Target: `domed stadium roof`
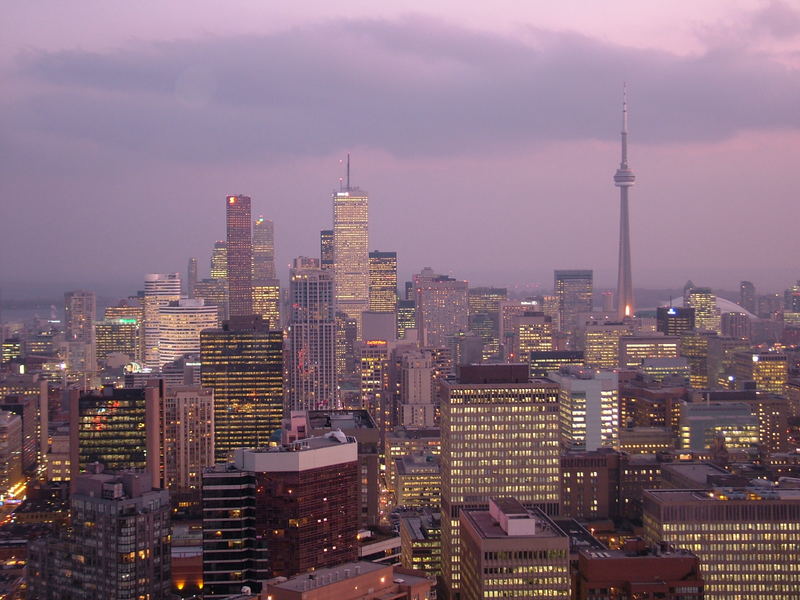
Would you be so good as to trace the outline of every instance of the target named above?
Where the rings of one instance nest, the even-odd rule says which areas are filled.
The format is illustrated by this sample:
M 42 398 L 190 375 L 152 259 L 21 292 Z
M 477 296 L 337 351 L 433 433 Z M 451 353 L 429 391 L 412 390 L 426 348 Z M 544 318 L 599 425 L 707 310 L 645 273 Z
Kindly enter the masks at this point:
M 716 304 L 721 313 L 735 312 L 736 313 L 744 313 L 752 320 L 757 319 L 758 317 L 737 304 L 724 298 L 716 297 Z M 672 301 L 672 306 L 684 306 L 684 301 L 683 297 L 680 297 Z M 665 306 L 670 303 L 665 302 L 661 305 Z

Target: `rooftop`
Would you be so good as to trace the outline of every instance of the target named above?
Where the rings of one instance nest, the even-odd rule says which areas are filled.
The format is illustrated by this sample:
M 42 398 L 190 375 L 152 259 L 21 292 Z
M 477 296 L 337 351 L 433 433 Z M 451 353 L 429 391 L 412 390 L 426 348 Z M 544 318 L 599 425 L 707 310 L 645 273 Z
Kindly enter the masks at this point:
M 365 428 L 371 429 L 375 429 L 375 423 L 366 410 L 316 410 L 308 412 L 308 417 L 309 427 L 313 429 L 336 429 L 349 430 Z
M 387 572 L 387 576 L 393 578 L 387 582 L 387 587 L 396 584 L 413 585 L 429 581 L 427 578 L 410 574 L 403 572 L 399 577 L 395 575 L 393 567 L 389 565 L 365 561 L 354 561 L 327 568 L 318 569 L 311 573 L 307 573 L 295 576 L 285 581 L 277 581 L 273 583 L 269 583 L 270 587 L 299 592 L 306 591 L 367 574 L 376 573 L 383 570 Z
M 565 537 L 564 533 L 541 511 L 537 509 L 527 510 L 515 498 L 497 498 L 490 501 L 489 510 L 467 510 L 463 511 L 465 518 L 469 519 L 479 534 L 484 538 L 534 537 L 539 538 L 550 538 Z
M 800 489 L 778 489 L 770 487 L 753 487 L 736 488 L 724 487 L 719 487 L 709 490 L 662 490 L 658 489 L 648 490 L 644 492 L 663 504 L 681 504 L 689 502 L 700 503 L 712 503 L 732 501 L 752 501 L 756 502 L 769 501 L 788 501 L 794 503 L 800 503 Z

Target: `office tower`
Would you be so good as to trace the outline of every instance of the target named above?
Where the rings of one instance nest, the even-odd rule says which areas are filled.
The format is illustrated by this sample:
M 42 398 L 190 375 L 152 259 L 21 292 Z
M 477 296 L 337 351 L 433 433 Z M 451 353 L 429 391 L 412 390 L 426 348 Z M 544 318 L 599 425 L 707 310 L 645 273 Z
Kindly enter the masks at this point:
M 24 482 L 23 473 L 23 424 L 20 416 L 5 410 L 0 410 L 0 498 L 5 499 L 13 497 L 15 489 Z
M 322 437 L 307 438 L 272 449 L 237 449 L 232 463 L 214 466 L 203 474 L 203 574 L 205 598 L 221 598 L 240 591 L 243 585 L 259 592 L 263 580 L 278 576 L 286 577 L 356 559 L 358 555 L 357 538 L 359 520 L 357 440 L 338 431 Z
M 320 270 L 318 261 L 303 261 L 302 257 L 294 260 L 294 268 L 290 271 L 289 304 L 290 308 L 288 334 L 288 382 L 289 386 L 288 405 L 291 410 L 331 409 L 336 407 L 337 366 L 336 361 L 336 323 L 334 311 L 335 304 L 333 274 L 330 270 L 326 271 Z
M 542 312 L 526 312 L 521 315 L 512 317 L 513 339 L 513 354 L 508 358 L 521 362 L 528 362 L 531 352 L 545 352 L 555 350 L 554 341 L 554 330 L 551 318 Z
M 141 332 L 137 319 L 125 318 L 109 319 L 104 320 L 95 324 L 96 342 L 96 355 L 100 365 L 104 365 L 111 354 L 122 354 L 127 356 L 129 361 L 136 361 L 139 355 Z
M 397 339 L 400 340 L 406 339 L 406 331 L 410 329 L 415 331 L 416 325 L 416 305 L 414 300 L 399 300 L 397 304 L 396 314 L 397 334 Z
M 610 290 L 604 290 L 601 294 L 601 307 L 603 312 L 610 314 L 615 311 L 614 298 L 614 292 Z
M 380 517 L 380 497 L 382 481 L 380 460 L 383 454 L 381 447 L 382 437 L 374 421 L 366 410 L 328 410 L 324 411 L 292 411 L 289 419 L 284 419 L 284 432 L 282 436 L 283 443 L 291 443 L 307 437 L 322 437 L 338 429 L 347 436 L 355 438 L 358 445 L 358 455 L 360 478 L 361 527 L 370 527 L 378 525 Z
M 648 359 L 677 358 L 679 354 L 679 348 L 680 338 L 676 336 L 654 336 L 634 335 L 632 336 L 624 336 L 619 339 L 619 359 L 618 364 L 620 368 L 624 369 L 640 367 Z
M 648 490 L 644 492 L 644 529 L 646 539 L 651 543 L 665 542 L 692 551 L 699 559 L 705 585 L 705 599 L 710 600 L 729 600 L 733 598 L 784 599 L 793 597 L 797 591 L 797 582 L 800 578 L 800 564 L 791 558 L 800 532 L 800 499 L 795 491 L 760 487 L 716 489 L 707 491 L 687 490 Z
M 47 408 L 42 406 L 41 398 L 37 398 L 33 396 L 14 396 L 0 397 L 0 411 L 4 411 L 20 417 L 21 421 L 21 467 L 23 471 L 31 471 L 36 467 L 43 439 L 47 440 L 48 433 L 45 420 L 45 427 L 43 433 L 40 420 L 40 408 Z M 48 393 L 45 386 L 44 394 Z
M 563 447 L 593 451 L 602 447 L 619 448 L 619 394 L 617 373 L 608 371 L 599 371 L 578 367 L 563 367 L 557 372 L 551 372 L 548 377 L 560 386 L 559 399 L 561 442 Z
M 662 333 L 668 336 L 680 336 L 695 329 L 695 312 L 693 308 L 689 308 L 671 307 L 657 307 L 657 330 Z
M 337 310 L 346 314 L 357 322 L 359 334 L 361 330 L 361 313 L 369 309 L 370 299 L 369 295 L 370 279 L 368 240 L 368 197 L 366 192 L 350 185 L 348 155 L 346 185 L 343 190 L 333 194 L 333 237 L 335 294 Z
M 482 363 L 483 353 L 483 339 L 476 333 L 469 331 L 460 331 L 448 336 L 446 345 L 450 352 L 453 365 L 474 364 Z
M 43 600 L 60 598 L 81 599 L 99 598 L 119 600 L 169 600 L 172 596 L 169 492 L 165 490 L 152 490 L 148 473 L 123 473 L 117 474 L 98 472 L 77 476 L 70 502 L 69 526 L 57 536 L 44 536 L 31 542 L 28 567 L 29 597 Z
M 439 456 L 431 454 L 419 454 L 417 455 L 408 455 L 395 459 L 395 470 L 397 477 L 395 492 L 396 505 L 408 508 L 420 508 L 429 507 L 439 511 L 441 500 L 441 473 Z
M 551 371 L 557 371 L 563 366 L 584 364 L 584 353 L 581 351 L 537 351 L 535 352 L 530 352 L 528 358 L 530 369 L 530 375 L 535 378 L 544 377 Z
M 617 302 L 617 318 L 621 320 L 634 316 L 634 302 L 631 269 L 631 259 L 628 197 L 629 189 L 635 182 L 635 177 L 628 164 L 627 145 L 627 95 L 623 97 L 623 118 L 621 136 L 621 160 L 620 165 L 614 176 L 614 185 L 620 188 L 620 227 Z
M 377 312 L 367 311 L 362 314 L 362 340 L 380 340 L 392 343 L 397 341 L 397 336 L 396 315 L 394 311 L 390 312 Z
M 280 427 L 283 409 L 283 335 L 281 331 L 272 330 L 258 317 L 252 316 L 248 318 L 233 318 L 223 324 L 222 329 L 205 329 L 200 336 L 201 385 L 214 391 L 215 452 L 217 460 L 225 460 L 235 448 L 255 448 L 267 445 Z
M 280 328 L 280 285 L 277 279 L 263 280 L 254 282 L 253 287 L 253 309 L 254 313 L 269 323 L 270 328 L 276 329 Z
M 164 386 L 152 387 L 148 400 L 151 404 L 147 412 L 147 429 L 158 434 L 148 435 L 147 470 L 153 478 L 152 482 L 153 488 L 165 488 L 169 490 L 174 504 L 182 508 L 199 503 L 203 470 L 214 464 L 214 395 L 212 390 L 194 386 Z
M 388 397 L 388 343 L 381 340 L 369 340 L 358 344 L 361 407 L 367 411 L 377 424 L 383 441 L 385 432 L 391 425 L 390 403 Z
M 198 262 L 196 257 L 189 257 L 187 268 L 187 274 L 186 295 L 189 299 L 194 297 L 194 288 L 198 280 Z
M 742 281 L 740 284 L 740 300 L 739 305 L 752 314 L 756 314 L 757 310 L 756 301 L 756 292 L 754 284 L 748 281 Z
M 658 598 L 666 600 L 704 600 L 704 580 L 701 572 L 699 559 L 690 551 L 666 545 L 653 547 L 640 538 L 631 538 L 619 549 L 607 549 L 581 548 L 579 552 L 574 599 L 579 600 L 591 600 L 596 598 L 596 590 L 614 590 L 614 598 L 621 600 L 632 600 L 638 598 Z
M 695 308 L 695 325 L 697 329 L 712 331 L 720 334 L 721 328 L 720 329 L 721 312 L 717 305 L 716 297 L 709 288 L 693 287 L 684 299 L 684 307 Z
M 435 580 L 421 575 L 420 573 L 407 571 L 397 565 L 381 564 L 363 560 L 356 562 L 348 562 L 291 578 L 287 581 L 278 580 L 267 583 L 262 597 L 274 600 L 316 600 L 324 598 L 334 598 L 341 600 L 390 599 L 395 600 L 427 600 L 435 594 L 431 588 L 435 585 Z
M 260 216 L 253 222 L 252 237 L 253 265 L 253 281 L 258 282 L 269 280 L 273 280 L 277 278 L 275 265 L 274 234 L 274 226 L 272 221 Z
M 96 298 L 94 292 L 80 291 L 65 292 L 65 319 L 64 324 L 65 330 L 65 340 L 72 348 L 69 357 L 75 357 L 75 362 L 67 360 L 67 369 L 74 372 L 95 372 L 97 367 L 96 356 L 96 341 L 94 328 L 96 317 Z
M 721 332 L 723 336 L 727 336 L 739 339 L 750 339 L 752 330 L 750 318 L 746 313 L 740 312 L 726 312 L 721 314 Z
M 441 576 L 441 512 L 428 510 L 423 512 L 401 514 L 399 521 L 399 532 L 401 540 L 401 563 L 404 568 L 422 571 L 432 577 Z
M 593 270 L 555 270 L 554 275 L 554 283 L 555 295 L 558 300 L 560 328 L 562 332 L 573 333 L 580 324 L 581 315 L 592 313 L 593 283 Z
M 620 470 L 624 461 L 621 453 L 610 448 L 603 448 L 602 450 L 588 451 L 571 451 L 564 453 L 561 457 L 560 469 L 562 478 L 560 516 L 587 521 L 618 518 L 619 513 L 620 489 Z
M 630 326 L 624 323 L 602 323 L 592 322 L 584 327 L 584 356 L 586 365 L 597 368 L 608 369 L 617 368 L 620 354 L 620 342 L 621 338 L 632 334 Z
M 223 279 L 227 280 L 228 273 L 227 258 L 227 242 L 223 241 L 217 241 L 214 245 L 212 251 L 210 269 L 210 277 L 213 279 Z
M 424 347 L 444 347 L 447 343 L 447 337 L 468 328 L 468 283 L 447 276 L 434 274 L 430 268 L 425 268 L 421 273 L 414 276 L 415 288 L 416 322 L 420 344 Z
M 228 296 L 227 279 L 223 278 L 207 278 L 196 283 L 194 287 L 194 298 L 203 300 L 206 306 L 216 306 L 218 317 L 220 322 L 228 319 Z M 254 297 L 256 295 L 254 290 Z
M 697 389 L 709 388 L 711 383 L 709 375 L 709 357 L 711 340 L 715 338 L 716 333 L 704 330 L 699 331 L 690 331 L 681 336 L 680 351 L 680 355 L 688 359 L 690 371 L 690 386 Z
M 23 347 L 21 339 L 17 336 L 12 338 L 7 338 L 2 341 L 2 354 L 0 358 L 0 362 L 4 363 L 19 362 L 23 359 Z
M 159 353 L 159 367 L 177 360 L 186 354 L 196 354 L 200 352 L 200 335 L 203 330 L 217 328 L 219 324 L 217 306 L 205 306 L 203 299 L 190 299 L 184 298 L 159 307 L 159 339 L 158 343 Z
M 396 489 L 396 480 L 395 459 L 410 454 L 426 454 L 441 455 L 441 437 L 439 428 L 430 428 L 424 429 L 408 428 L 400 426 L 387 433 L 385 454 L 386 466 L 386 478 L 387 487 L 391 490 Z
M 483 353 L 483 359 L 488 360 L 500 357 L 500 304 L 507 299 L 507 288 L 480 287 L 468 289 L 468 328 L 482 338 L 484 346 Z
M 690 403 L 682 402 L 680 406 L 680 448 L 700 452 L 710 449 L 719 441 L 723 441 L 727 449 L 750 448 L 758 444 L 760 440 L 760 423 L 751 406 L 743 402 L 718 402 Z
M 356 379 L 359 375 L 359 358 L 357 354 L 358 325 L 356 320 L 341 312 L 335 313 L 336 339 L 336 344 L 335 353 L 337 380 L 340 381 Z
M 156 370 L 160 365 L 158 344 L 160 335 L 159 308 L 167 305 L 171 302 L 180 300 L 181 290 L 180 274 L 176 273 L 168 274 L 149 274 L 145 276 L 145 285 L 143 301 L 144 333 L 143 340 L 144 344 L 143 361 L 145 367 Z
M 789 371 L 787 354 L 782 353 L 760 352 L 740 352 L 735 354 L 735 375 L 737 387 L 741 389 L 745 388 L 748 382 L 752 382 L 757 390 L 781 394 L 785 394 Z
M 369 311 L 374 312 L 395 313 L 397 301 L 397 252 L 391 252 L 371 251 L 369 255 Z
M 226 262 L 227 268 L 229 316 L 233 317 L 253 315 L 252 300 L 253 250 L 251 210 L 251 197 L 242 195 L 226 197 L 226 228 L 227 232 L 226 251 Z
M 334 230 L 320 230 L 320 268 L 324 270 L 333 269 L 334 265 Z
M 462 581 L 460 599 L 465 600 L 477 600 L 496 597 L 520 597 L 553 600 L 569 600 L 571 587 L 569 560 L 570 538 L 540 509 L 528 510 L 515 497 L 491 498 L 487 510 L 461 510 L 460 521 L 463 552 L 461 559 Z
M 522 503 L 540 507 L 550 514 L 557 514 L 559 498 L 559 436 L 558 385 L 548 380 L 529 380 L 527 365 L 502 364 L 461 366 L 458 380 L 442 382 L 443 394 L 442 409 L 442 551 L 444 580 L 451 598 L 460 591 L 460 560 L 459 511 L 469 508 L 485 508 L 491 497 L 513 494 Z
M 422 351 L 405 352 L 401 357 L 399 373 L 399 395 L 398 420 L 400 425 L 409 429 L 425 429 L 434 427 L 435 421 L 435 411 L 433 387 L 433 360 L 430 352 Z

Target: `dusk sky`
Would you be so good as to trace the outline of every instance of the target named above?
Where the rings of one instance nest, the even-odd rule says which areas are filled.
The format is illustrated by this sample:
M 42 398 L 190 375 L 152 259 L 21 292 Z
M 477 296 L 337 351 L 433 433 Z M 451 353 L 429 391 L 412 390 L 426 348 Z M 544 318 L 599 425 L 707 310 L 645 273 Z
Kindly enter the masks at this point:
M 0 23 L 0 283 L 6 290 L 50 281 L 64 289 L 87 287 L 102 293 L 140 289 L 145 272 L 185 272 L 187 258 L 196 255 L 205 277 L 213 241 L 225 238 L 224 195 L 237 193 L 252 195 L 255 213 L 274 220 L 281 278 L 294 255 L 318 256 L 318 231 L 332 224 L 331 194 L 344 170 L 339 159 L 351 152 L 353 181 L 370 193 L 370 248 L 398 252 L 402 280 L 426 266 L 478 284 L 538 283 L 548 289 L 554 268 L 594 268 L 597 288 L 615 286 L 619 197 L 611 179 L 618 165 L 622 83 L 628 83 L 630 107 L 630 164 L 638 179 L 630 195 L 634 286 L 681 287 L 685 281 L 733 289 L 748 278 L 763 292 L 783 290 L 799 278 L 800 146 L 800 8 L 794 3 L 727 0 L 672 3 L 600 2 L 312 1 L 297 3 L 197 0 L 190 2 L 22 2 L 5 5 Z

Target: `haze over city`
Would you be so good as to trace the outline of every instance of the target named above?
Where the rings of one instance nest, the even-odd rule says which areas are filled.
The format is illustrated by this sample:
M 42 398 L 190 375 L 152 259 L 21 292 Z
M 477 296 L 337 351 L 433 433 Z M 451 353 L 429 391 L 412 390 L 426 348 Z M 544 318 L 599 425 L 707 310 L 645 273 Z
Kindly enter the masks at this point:
M 187 256 L 199 256 L 202 275 L 212 241 L 224 238 L 219 201 L 229 192 L 253 197 L 253 211 L 275 221 L 276 250 L 282 278 L 292 257 L 317 253 L 318 231 L 331 221 L 330 192 L 337 187 L 345 153 L 353 154 L 353 181 L 371 194 L 370 248 L 397 250 L 402 279 L 426 265 L 477 284 L 552 284 L 552 268 L 594 268 L 597 285 L 613 288 L 617 247 L 617 193 L 610 178 L 617 165 L 622 82 L 630 86 L 630 161 L 638 179 L 630 202 L 634 283 L 638 287 L 680 287 L 688 279 L 731 290 L 745 277 L 762 289 L 784 289 L 797 278 L 792 259 L 800 248 L 795 231 L 800 83 L 797 77 L 800 12 L 789 2 L 709 2 L 666 7 L 619 1 L 602 8 L 586 2 L 474 5 L 411 2 L 277 7 L 248 3 L 148 3 L 107 8 L 105 3 L 85 2 L 77 6 L 52 3 L 7 7 L 0 28 L 0 82 L 5 90 L 0 117 L 0 192 L 3 196 L 0 279 L 5 290 L 41 290 L 42 282 L 119 293 L 137 286 L 146 272 L 183 271 Z

